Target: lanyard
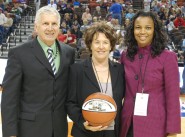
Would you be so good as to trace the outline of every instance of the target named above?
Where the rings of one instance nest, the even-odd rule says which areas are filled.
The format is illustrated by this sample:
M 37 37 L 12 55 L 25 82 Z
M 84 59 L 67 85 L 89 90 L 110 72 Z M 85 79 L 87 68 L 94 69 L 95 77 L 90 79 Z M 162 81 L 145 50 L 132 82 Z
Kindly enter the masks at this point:
M 108 71 L 108 75 L 107 79 L 105 92 L 103 92 L 103 89 L 100 81 L 99 78 L 97 71 L 94 64 L 93 59 L 92 61 L 93 67 L 95 71 L 97 77 L 98 83 L 100 87 L 101 91 L 101 93 L 106 93 L 107 91 L 108 86 L 109 74 L 109 69 Z
M 140 65 L 140 74 L 139 75 L 141 76 L 142 84 L 142 94 L 144 91 L 144 86 L 145 82 L 144 84 L 145 80 L 145 75 L 147 66 L 150 56 L 150 55 L 149 53 L 147 60 L 144 70 L 144 74 L 142 76 L 142 67 L 144 58 L 143 60 L 142 58 L 142 63 Z M 137 90 L 138 92 L 139 84 L 139 80 L 138 78 L 138 83 Z

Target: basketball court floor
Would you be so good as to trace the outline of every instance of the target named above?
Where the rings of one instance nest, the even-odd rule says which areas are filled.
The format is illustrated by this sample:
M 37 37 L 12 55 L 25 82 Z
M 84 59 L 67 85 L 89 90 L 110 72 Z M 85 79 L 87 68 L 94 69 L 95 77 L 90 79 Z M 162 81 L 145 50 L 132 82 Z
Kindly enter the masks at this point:
M 181 95 L 180 97 L 181 109 L 181 134 L 177 134 L 179 135 L 176 137 L 185 137 L 185 95 Z

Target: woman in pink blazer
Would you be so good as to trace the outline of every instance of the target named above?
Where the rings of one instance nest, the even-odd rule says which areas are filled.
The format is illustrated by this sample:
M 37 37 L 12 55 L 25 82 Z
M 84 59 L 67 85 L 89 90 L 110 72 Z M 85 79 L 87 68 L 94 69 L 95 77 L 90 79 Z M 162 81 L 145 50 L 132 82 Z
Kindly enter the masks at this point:
M 121 137 L 172 137 L 181 132 L 180 113 L 179 96 L 180 92 L 179 85 L 179 76 L 177 58 L 175 53 L 165 49 L 167 40 L 162 24 L 154 13 L 150 12 L 139 11 L 133 18 L 131 22 L 126 31 L 125 38 L 125 43 L 127 47 L 127 52 L 122 54 L 121 63 L 125 65 L 126 93 L 122 113 L 122 118 Z

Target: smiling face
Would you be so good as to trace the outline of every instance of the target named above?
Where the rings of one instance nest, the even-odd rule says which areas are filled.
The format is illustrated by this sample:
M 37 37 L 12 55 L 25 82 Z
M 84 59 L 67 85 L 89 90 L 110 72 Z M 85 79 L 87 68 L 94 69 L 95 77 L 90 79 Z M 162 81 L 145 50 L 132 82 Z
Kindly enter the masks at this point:
M 92 52 L 92 58 L 94 58 L 94 59 L 99 61 L 103 61 L 107 59 L 108 59 L 110 51 L 111 51 L 111 45 L 110 40 L 106 37 L 104 33 L 98 32 L 100 33 L 96 33 L 93 37 L 91 48 Z
M 57 15 L 53 14 L 41 14 L 39 21 L 35 24 L 35 29 L 39 38 L 42 39 L 40 40 L 46 44 L 46 45 L 51 46 L 55 41 L 59 33 L 59 27 Z
M 141 17 L 143 16 L 139 17 L 135 20 L 134 27 L 134 35 L 136 40 L 139 47 L 144 47 L 148 46 L 152 43 L 154 34 L 154 23 L 152 19 L 153 18 L 147 17 Z

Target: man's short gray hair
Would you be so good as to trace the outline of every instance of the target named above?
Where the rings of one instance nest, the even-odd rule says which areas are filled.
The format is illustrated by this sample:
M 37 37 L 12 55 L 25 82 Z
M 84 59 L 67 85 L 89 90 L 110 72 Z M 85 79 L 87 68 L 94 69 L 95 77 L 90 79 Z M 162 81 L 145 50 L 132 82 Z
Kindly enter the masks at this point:
M 60 17 L 61 19 L 59 12 L 54 8 L 49 6 L 45 6 L 43 7 L 42 7 L 37 11 L 35 19 L 35 23 L 38 23 L 40 21 L 42 13 L 43 14 L 53 14 L 57 16 L 58 20 L 58 24 L 60 25 Z

